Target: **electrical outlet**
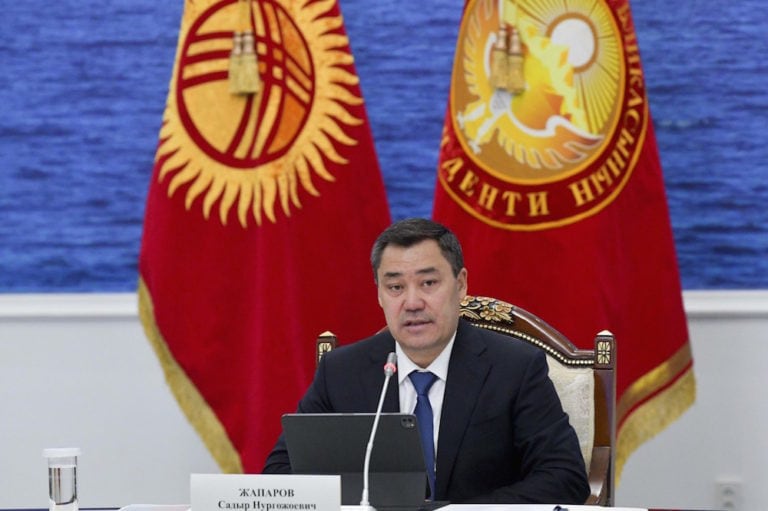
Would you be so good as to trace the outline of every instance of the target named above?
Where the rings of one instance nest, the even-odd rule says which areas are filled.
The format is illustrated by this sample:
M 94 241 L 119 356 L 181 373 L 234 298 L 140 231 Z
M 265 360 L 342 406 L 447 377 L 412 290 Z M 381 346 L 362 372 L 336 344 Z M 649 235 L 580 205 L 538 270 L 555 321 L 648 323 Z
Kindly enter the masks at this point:
M 715 505 L 717 509 L 725 511 L 741 511 L 742 505 L 742 485 L 741 480 L 734 478 L 718 478 L 715 483 L 716 490 L 715 501 Z

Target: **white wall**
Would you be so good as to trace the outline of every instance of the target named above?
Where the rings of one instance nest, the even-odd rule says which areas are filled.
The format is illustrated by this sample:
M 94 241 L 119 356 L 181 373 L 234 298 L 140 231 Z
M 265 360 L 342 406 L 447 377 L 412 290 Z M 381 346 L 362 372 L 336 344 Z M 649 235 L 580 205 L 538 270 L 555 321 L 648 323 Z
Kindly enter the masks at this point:
M 697 401 L 681 418 L 635 452 L 627 462 L 617 494 L 618 503 L 627 506 L 708 509 L 727 509 L 717 501 L 716 489 L 717 480 L 734 481 L 740 483 L 741 495 L 737 502 L 741 510 L 762 509 L 768 501 L 768 398 L 765 393 L 768 383 L 768 291 L 755 292 L 702 292 L 685 294 L 697 386 Z
M 107 295 L 0 295 L 0 507 L 47 507 L 47 477 L 42 448 L 74 445 L 83 449 L 78 472 L 81 507 L 120 506 L 135 503 L 173 504 L 189 502 L 189 473 L 218 472 L 218 468 L 178 408 L 163 379 L 162 372 L 137 319 L 135 295 L 129 294 Z M 617 495 L 617 506 L 667 507 L 715 509 L 715 481 L 719 478 L 740 480 L 742 509 L 758 509 L 768 500 L 768 401 L 762 394 L 768 352 L 768 292 L 687 292 L 685 298 L 689 318 L 698 390 L 698 401 L 682 418 L 630 456 Z
M 133 503 L 189 503 L 189 474 L 193 472 L 219 472 L 218 467 L 187 422 L 167 387 L 160 367 L 138 321 L 135 295 L 0 295 L 0 470 L 0 507 L 47 507 L 47 473 L 42 448 L 76 446 L 82 449 L 78 470 L 78 485 L 81 507 L 121 506 Z

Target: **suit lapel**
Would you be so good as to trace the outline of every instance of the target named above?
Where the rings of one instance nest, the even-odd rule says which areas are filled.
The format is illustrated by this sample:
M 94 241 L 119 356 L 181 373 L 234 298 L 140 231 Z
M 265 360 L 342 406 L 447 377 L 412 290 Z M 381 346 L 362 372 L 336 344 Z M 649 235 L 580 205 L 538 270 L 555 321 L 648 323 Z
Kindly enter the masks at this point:
M 474 412 L 478 397 L 484 385 L 491 364 L 483 354 L 486 348 L 475 327 L 461 320 L 460 321 L 449 364 L 448 375 L 442 409 L 437 452 L 436 494 L 440 496 L 446 494 L 447 485 L 468 424 Z
M 388 354 L 395 350 L 395 341 L 388 331 L 377 334 L 374 346 L 370 351 L 370 356 L 365 367 L 360 368 L 360 379 L 365 398 L 365 410 L 374 413 L 377 406 L 385 376 L 383 370 Z M 399 392 L 396 374 L 389 381 L 382 410 L 387 413 L 399 412 Z

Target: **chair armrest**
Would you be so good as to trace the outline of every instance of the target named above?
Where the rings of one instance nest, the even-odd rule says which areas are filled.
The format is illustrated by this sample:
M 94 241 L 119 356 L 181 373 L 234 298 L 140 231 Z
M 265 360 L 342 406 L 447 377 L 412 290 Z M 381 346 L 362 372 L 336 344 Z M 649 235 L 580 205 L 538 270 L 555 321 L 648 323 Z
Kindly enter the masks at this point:
M 590 487 L 591 494 L 585 503 L 587 505 L 607 505 L 607 498 L 610 489 L 606 487 L 610 483 L 608 475 L 610 470 L 610 448 L 605 446 L 596 446 L 593 450 L 590 466 L 588 470 L 588 480 Z

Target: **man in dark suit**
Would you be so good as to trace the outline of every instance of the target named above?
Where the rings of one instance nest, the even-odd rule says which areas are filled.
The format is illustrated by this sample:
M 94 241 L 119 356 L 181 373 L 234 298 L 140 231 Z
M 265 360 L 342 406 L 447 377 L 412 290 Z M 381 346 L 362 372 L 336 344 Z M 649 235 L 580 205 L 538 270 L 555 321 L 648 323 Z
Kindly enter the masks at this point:
M 460 503 L 538 503 L 583 504 L 590 492 L 576 434 L 569 423 L 548 374 L 544 351 L 507 337 L 474 327 L 459 318 L 460 303 L 467 291 L 467 275 L 459 242 L 445 226 L 423 219 L 408 219 L 393 224 L 379 236 L 370 255 L 380 302 L 389 330 L 332 351 L 323 357 L 314 380 L 298 407 L 299 413 L 375 412 L 381 388 L 383 363 L 392 350 L 398 353 L 398 380 L 391 379 L 383 411 L 412 413 L 419 399 L 411 371 L 429 374 L 431 385 L 426 392 L 433 412 L 432 437 L 436 446 L 432 476 L 432 500 Z M 290 473 L 290 463 L 282 436 L 265 463 L 264 473 Z

